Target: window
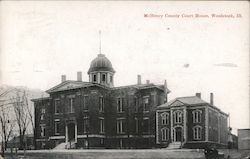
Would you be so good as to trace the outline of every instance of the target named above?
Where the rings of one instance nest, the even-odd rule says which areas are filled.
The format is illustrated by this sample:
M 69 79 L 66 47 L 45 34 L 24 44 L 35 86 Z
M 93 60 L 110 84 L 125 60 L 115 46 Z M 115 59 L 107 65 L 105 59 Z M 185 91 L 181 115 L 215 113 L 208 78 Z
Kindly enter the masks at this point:
M 138 133 L 139 131 L 139 122 L 138 118 L 135 118 L 135 132 Z
M 124 133 L 125 119 L 117 119 L 117 133 L 120 134 Z
M 175 111 L 174 114 L 174 122 L 177 123 L 182 123 L 182 117 L 183 119 L 182 115 L 182 112 L 180 111 Z
M 200 110 L 194 110 L 192 113 L 193 119 L 193 123 L 200 123 L 201 121 L 201 117 L 202 111 Z
M 75 102 L 75 98 L 69 98 L 69 103 L 68 107 L 69 105 L 68 110 L 69 113 L 74 113 L 75 111 L 74 106 Z
M 149 111 L 149 97 L 144 97 L 143 100 L 143 111 L 145 112 Z
M 42 108 L 41 111 L 42 114 L 45 114 L 45 108 Z
M 59 126 L 60 122 L 59 121 L 55 121 L 55 135 L 58 135 L 60 133 L 59 130 Z
M 162 128 L 161 131 L 162 141 L 166 141 L 169 140 L 169 129 L 167 128 Z
M 41 114 L 40 119 L 43 120 L 44 120 L 44 118 L 45 114 Z
M 100 133 L 104 133 L 105 131 L 104 123 L 104 119 L 100 119 L 99 122 L 100 120 Z
M 44 137 L 45 135 L 45 125 L 42 125 L 40 126 L 41 130 L 41 137 Z
M 123 104 L 124 102 L 124 98 L 117 98 L 117 112 L 124 112 L 124 108 Z
M 143 133 L 148 133 L 149 131 L 149 118 L 143 118 L 142 129 L 143 127 Z
M 55 114 L 59 114 L 60 113 L 59 109 L 60 105 L 60 101 L 61 100 L 57 99 L 55 101 Z
M 89 133 L 89 121 L 88 117 L 84 117 L 83 122 L 83 132 L 85 133 Z
M 84 110 L 88 110 L 88 108 L 89 96 L 85 95 L 84 94 L 83 101 L 83 108 Z
M 96 82 L 97 81 L 97 77 L 95 73 L 93 76 L 93 82 Z
M 40 119 L 43 120 L 44 120 L 45 116 L 45 108 L 42 108 L 41 110 L 41 114 Z
M 110 83 L 113 83 L 113 76 L 110 76 Z
M 44 149 L 46 144 L 44 143 L 46 142 L 42 142 L 41 145 L 41 149 Z
M 161 116 L 161 121 L 162 125 L 168 125 L 169 123 L 169 114 L 165 112 L 166 113 L 162 113 Z
M 105 82 L 106 80 L 106 75 L 104 74 L 102 74 L 102 82 Z
M 193 128 L 193 139 L 196 140 L 201 140 L 202 127 L 200 126 L 196 126 L 194 127 Z
M 101 138 L 100 140 L 100 144 L 103 145 L 104 143 L 104 138 Z
M 104 98 L 103 97 L 99 97 L 99 112 L 104 112 Z
M 135 96 L 134 98 L 134 104 L 135 112 L 138 112 L 138 100 Z

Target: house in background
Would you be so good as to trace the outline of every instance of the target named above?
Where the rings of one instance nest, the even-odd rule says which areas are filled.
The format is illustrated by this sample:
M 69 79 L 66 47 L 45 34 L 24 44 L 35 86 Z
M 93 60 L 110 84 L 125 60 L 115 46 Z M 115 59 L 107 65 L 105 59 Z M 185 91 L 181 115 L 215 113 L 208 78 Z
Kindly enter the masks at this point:
M 156 113 L 156 126 L 157 124 L 156 133 L 156 143 L 163 147 L 174 148 L 186 147 L 184 148 L 203 148 L 207 145 L 215 145 L 221 147 L 227 147 L 228 137 L 228 127 L 227 122 L 228 114 L 223 112 L 214 105 L 213 100 L 213 93 L 210 94 L 210 103 L 207 102 L 201 99 L 201 94 L 197 92 L 196 96 L 179 97 L 164 104 L 158 107 Z
M 24 147 L 26 150 L 30 150 L 34 149 L 34 138 L 33 134 L 25 134 L 24 137 Z M 9 141 L 8 141 L 7 145 L 7 149 L 19 149 L 20 145 L 20 136 L 16 136 L 18 137 L 14 137 Z
M 99 54 L 91 63 L 88 72 L 89 78 L 89 82 L 82 82 L 82 72 L 77 72 L 77 80 L 66 80 L 66 76 L 63 74 L 61 83 L 46 91 L 50 96 L 47 98 L 33 99 L 35 110 L 35 132 L 36 148 L 41 149 L 54 148 L 58 149 L 69 148 L 151 148 L 155 146 L 155 141 L 156 127 L 155 123 L 156 107 L 166 102 L 169 91 L 167 87 L 166 82 L 161 85 L 156 85 L 147 80 L 147 83 L 142 83 L 140 74 L 137 78 L 137 84 L 119 87 L 114 87 L 114 79 L 115 71 L 107 57 L 103 54 Z
M 238 149 L 242 150 L 246 150 L 246 149 L 250 150 L 250 129 L 238 129 Z

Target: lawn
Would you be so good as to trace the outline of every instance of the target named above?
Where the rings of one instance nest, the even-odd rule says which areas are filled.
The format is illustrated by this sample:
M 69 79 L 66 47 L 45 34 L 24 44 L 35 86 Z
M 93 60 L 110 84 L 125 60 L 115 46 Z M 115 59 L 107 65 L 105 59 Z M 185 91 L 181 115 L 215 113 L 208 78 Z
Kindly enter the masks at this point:
M 179 149 L 175 150 L 157 149 L 150 149 L 146 150 L 39 150 L 27 151 L 24 156 L 24 153 L 19 151 L 17 155 L 13 155 L 13 159 L 27 158 L 28 159 L 176 159 L 203 159 L 205 158 L 202 150 Z M 235 150 L 229 152 L 228 150 L 220 150 L 220 152 L 222 152 L 227 155 L 229 153 L 230 153 L 231 158 L 235 158 L 239 159 L 249 155 L 250 157 L 250 150 L 243 151 L 239 151 Z M 5 159 L 10 159 L 12 158 L 10 154 L 11 153 L 7 153 Z

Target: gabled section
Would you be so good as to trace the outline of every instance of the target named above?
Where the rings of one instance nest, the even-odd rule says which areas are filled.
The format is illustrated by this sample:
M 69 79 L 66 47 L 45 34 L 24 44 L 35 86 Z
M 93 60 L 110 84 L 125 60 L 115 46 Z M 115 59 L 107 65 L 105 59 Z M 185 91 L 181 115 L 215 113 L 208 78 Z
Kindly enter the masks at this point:
M 48 93 L 56 92 L 65 90 L 74 89 L 78 88 L 85 87 L 93 86 L 94 84 L 89 82 L 73 81 L 65 81 L 46 91 Z
M 181 106 L 185 105 L 185 104 L 177 100 L 170 105 L 171 106 Z

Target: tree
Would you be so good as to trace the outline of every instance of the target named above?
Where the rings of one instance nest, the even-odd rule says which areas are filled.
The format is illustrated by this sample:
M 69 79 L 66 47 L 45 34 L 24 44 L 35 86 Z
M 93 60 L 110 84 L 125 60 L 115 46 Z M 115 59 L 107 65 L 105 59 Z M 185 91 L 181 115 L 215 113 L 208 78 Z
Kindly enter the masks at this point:
M 28 94 L 25 99 L 27 109 L 28 119 L 31 124 L 33 136 L 33 144 L 36 150 L 36 139 L 35 141 L 36 137 L 35 122 L 35 113 L 34 113 L 35 111 L 34 104 L 28 104 L 28 97 L 27 99 Z M 38 123 L 40 123 L 40 118 L 37 118 Z M 42 97 L 43 99 L 43 94 Z
M 10 119 L 10 109 L 8 108 L 1 107 L 0 110 L 0 119 L 1 133 L 2 131 L 1 135 L 2 145 L 2 152 L 4 157 L 4 151 L 6 150 L 8 141 L 9 141 L 10 137 L 11 136 L 13 131 L 14 125 L 15 124 L 13 120 Z
M 15 114 L 16 121 L 18 128 L 20 141 L 20 145 L 19 149 L 21 149 L 21 150 L 25 148 L 24 146 L 25 142 L 24 141 L 24 137 L 25 135 L 30 122 L 29 117 L 28 105 L 28 101 L 26 91 L 23 91 L 23 93 L 20 93 L 20 91 L 16 93 L 16 96 L 14 100 L 13 98 L 13 106 Z
M 11 117 L 11 103 L 10 104 L 9 100 L 3 100 L 1 99 L 5 97 L 6 93 L 7 94 L 13 90 L 14 89 L 10 89 L 0 93 L 1 102 L 0 109 L 0 131 L 1 145 L 2 155 L 3 157 L 6 149 L 7 149 L 7 145 L 10 138 L 13 132 L 13 130 L 15 123 L 13 119 Z

